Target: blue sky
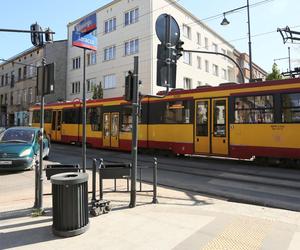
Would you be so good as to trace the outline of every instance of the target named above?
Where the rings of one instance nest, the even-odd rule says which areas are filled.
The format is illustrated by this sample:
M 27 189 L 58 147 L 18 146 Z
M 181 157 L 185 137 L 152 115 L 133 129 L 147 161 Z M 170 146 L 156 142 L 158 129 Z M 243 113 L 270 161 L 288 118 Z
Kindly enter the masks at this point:
M 292 67 L 300 66 L 300 44 L 284 44 L 280 35 L 276 30 L 288 26 L 293 30 L 300 31 L 300 19 L 298 18 L 300 11 L 299 1 L 295 0 L 270 0 L 265 3 L 250 8 L 251 20 L 252 49 L 253 61 L 270 72 L 274 59 L 288 57 L 288 46 L 291 46 L 291 51 Z M 50 0 L 46 1 L 28 0 L 24 1 L 16 0 L 10 0 L 1 2 L 0 28 L 13 29 L 28 29 L 32 23 L 37 22 L 44 28 L 49 27 L 56 32 L 55 40 L 66 39 L 67 30 L 66 25 L 70 22 L 102 6 L 111 1 L 107 0 L 86 0 L 82 1 L 74 0 Z M 227 16 L 227 18 L 231 23 L 227 26 L 221 26 L 222 17 L 211 19 L 206 18 L 221 14 L 226 11 L 246 5 L 246 0 L 232 0 L 228 1 L 220 0 L 179 0 L 178 3 L 182 5 L 223 37 L 232 44 L 241 52 L 248 52 L 247 23 L 247 14 L 245 9 Z M 32 46 L 30 40 L 30 35 L 26 34 L 8 33 L 0 32 L 0 58 L 6 59 L 19 53 Z M 277 62 L 279 69 L 285 71 L 288 67 L 288 60 L 281 60 Z M 250 5 L 263 1 L 264 0 L 250 0 Z

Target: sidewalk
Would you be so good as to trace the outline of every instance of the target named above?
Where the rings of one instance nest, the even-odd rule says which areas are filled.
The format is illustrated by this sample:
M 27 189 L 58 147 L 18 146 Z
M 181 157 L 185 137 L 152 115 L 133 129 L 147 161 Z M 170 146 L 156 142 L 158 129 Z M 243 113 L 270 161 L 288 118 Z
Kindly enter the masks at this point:
M 3 186 L 11 184 L 10 179 L 14 180 L 12 175 L 6 177 L 2 175 L 0 179 L 1 183 L 0 208 L 0 249 L 127 249 L 231 249 L 275 249 L 300 250 L 300 213 L 251 205 L 234 203 L 176 190 L 172 190 L 162 187 L 158 188 L 158 196 L 159 204 L 151 204 L 152 198 L 152 193 L 139 193 L 137 197 L 137 207 L 132 209 L 128 208 L 130 194 L 126 193 L 106 193 L 105 198 L 111 200 L 113 209 L 110 213 L 96 217 L 90 217 L 90 227 L 88 231 L 79 236 L 67 238 L 60 238 L 52 235 L 51 198 L 50 192 L 51 186 L 49 181 L 45 181 L 44 192 L 49 195 L 44 195 L 44 205 L 47 215 L 39 217 L 31 217 L 32 206 L 34 201 L 34 194 L 33 189 L 25 188 L 21 191 L 11 188 L 3 192 Z M 24 178 L 31 179 L 33 171 L 24 173 Z M 105 188 L 112 187 L 112 182 L 104 181 Z M 145 183 L 142 188 L 151 189 Z M 117 183 L 123 187 L 127 185 Z M 4 177 L 6 180 L 3 185 Z

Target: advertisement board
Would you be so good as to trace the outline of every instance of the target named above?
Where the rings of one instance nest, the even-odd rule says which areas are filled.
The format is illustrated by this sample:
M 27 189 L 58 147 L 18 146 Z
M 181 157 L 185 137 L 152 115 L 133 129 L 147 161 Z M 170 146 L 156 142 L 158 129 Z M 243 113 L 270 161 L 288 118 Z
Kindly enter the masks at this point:
M 91 34 L 90 33 L 86 34 L 84 34 L 80 32 L 76 31 L 73 31 L 72 34 L 72 45 L 78 47 L 87 49 L 96 51 L 97 49 L 97 38 Z
M 93 14 L 89 16 L 88 16 L 78 23 L 75 27 L 75 31 L 77 31 L 81 33 L 86 34 L 91 32 L 97 28 L 96 13 Z

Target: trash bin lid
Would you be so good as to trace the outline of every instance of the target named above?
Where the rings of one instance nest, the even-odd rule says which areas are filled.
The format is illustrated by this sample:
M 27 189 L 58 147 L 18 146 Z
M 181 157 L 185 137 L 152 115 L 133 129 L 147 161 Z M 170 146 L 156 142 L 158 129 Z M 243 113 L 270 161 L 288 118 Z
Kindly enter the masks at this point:
M 88 178 L 88 174 L 86 173 L 68 172 L 64 173 L 62 173 L 51 176 L 51 182 L 52 184 L 63 185 L 71 185 L 78 184 L 82 183 L 87 182 Z

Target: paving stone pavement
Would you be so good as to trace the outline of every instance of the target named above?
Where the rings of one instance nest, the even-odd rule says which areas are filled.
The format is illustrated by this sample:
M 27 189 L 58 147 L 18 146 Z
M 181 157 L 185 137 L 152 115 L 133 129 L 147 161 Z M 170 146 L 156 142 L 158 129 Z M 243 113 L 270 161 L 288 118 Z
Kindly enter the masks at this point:
M 34 193 L 32 189 L 21 185 L 13 187 L 12 182 L 16 181 L 13 175 L 5 176 L 0 174 L 0 249 L 128 249 L 185 249 L 189 250 L 196 249 L 245 249 L 300 250 L 300 216 L 297 212 L 251 205 L 241 204 L 199 195 L 195 193 L 159 187 L 158 192 L 159 204 L 152 204 L 152 193 L 138 193 L 136 208 L 128 208 L 129 200 L 129 193 L 105 193 L 105 198 L 111 200 L 113 209 L 110 213 L 96 217 L 90 217 L 90 227 L 88 231 L 78 236 L 66 238 L 62 238 L 52 235 L 52 206 L 51 185 L 49 181 L 45 181 L 44 207 L 46 212 L 44 216 L 36 217 L 31 216 L 34 199 Z M 33 179 L 33 171 L 22 173 L 22 181 Z M 105 180 L 105 191 L 113 190 L 113 182 Z M 117 190 L 125 190 L 126 182 L 118 181 Z M 149 185 L 143 183 L 143 188 L 152 189 Z

